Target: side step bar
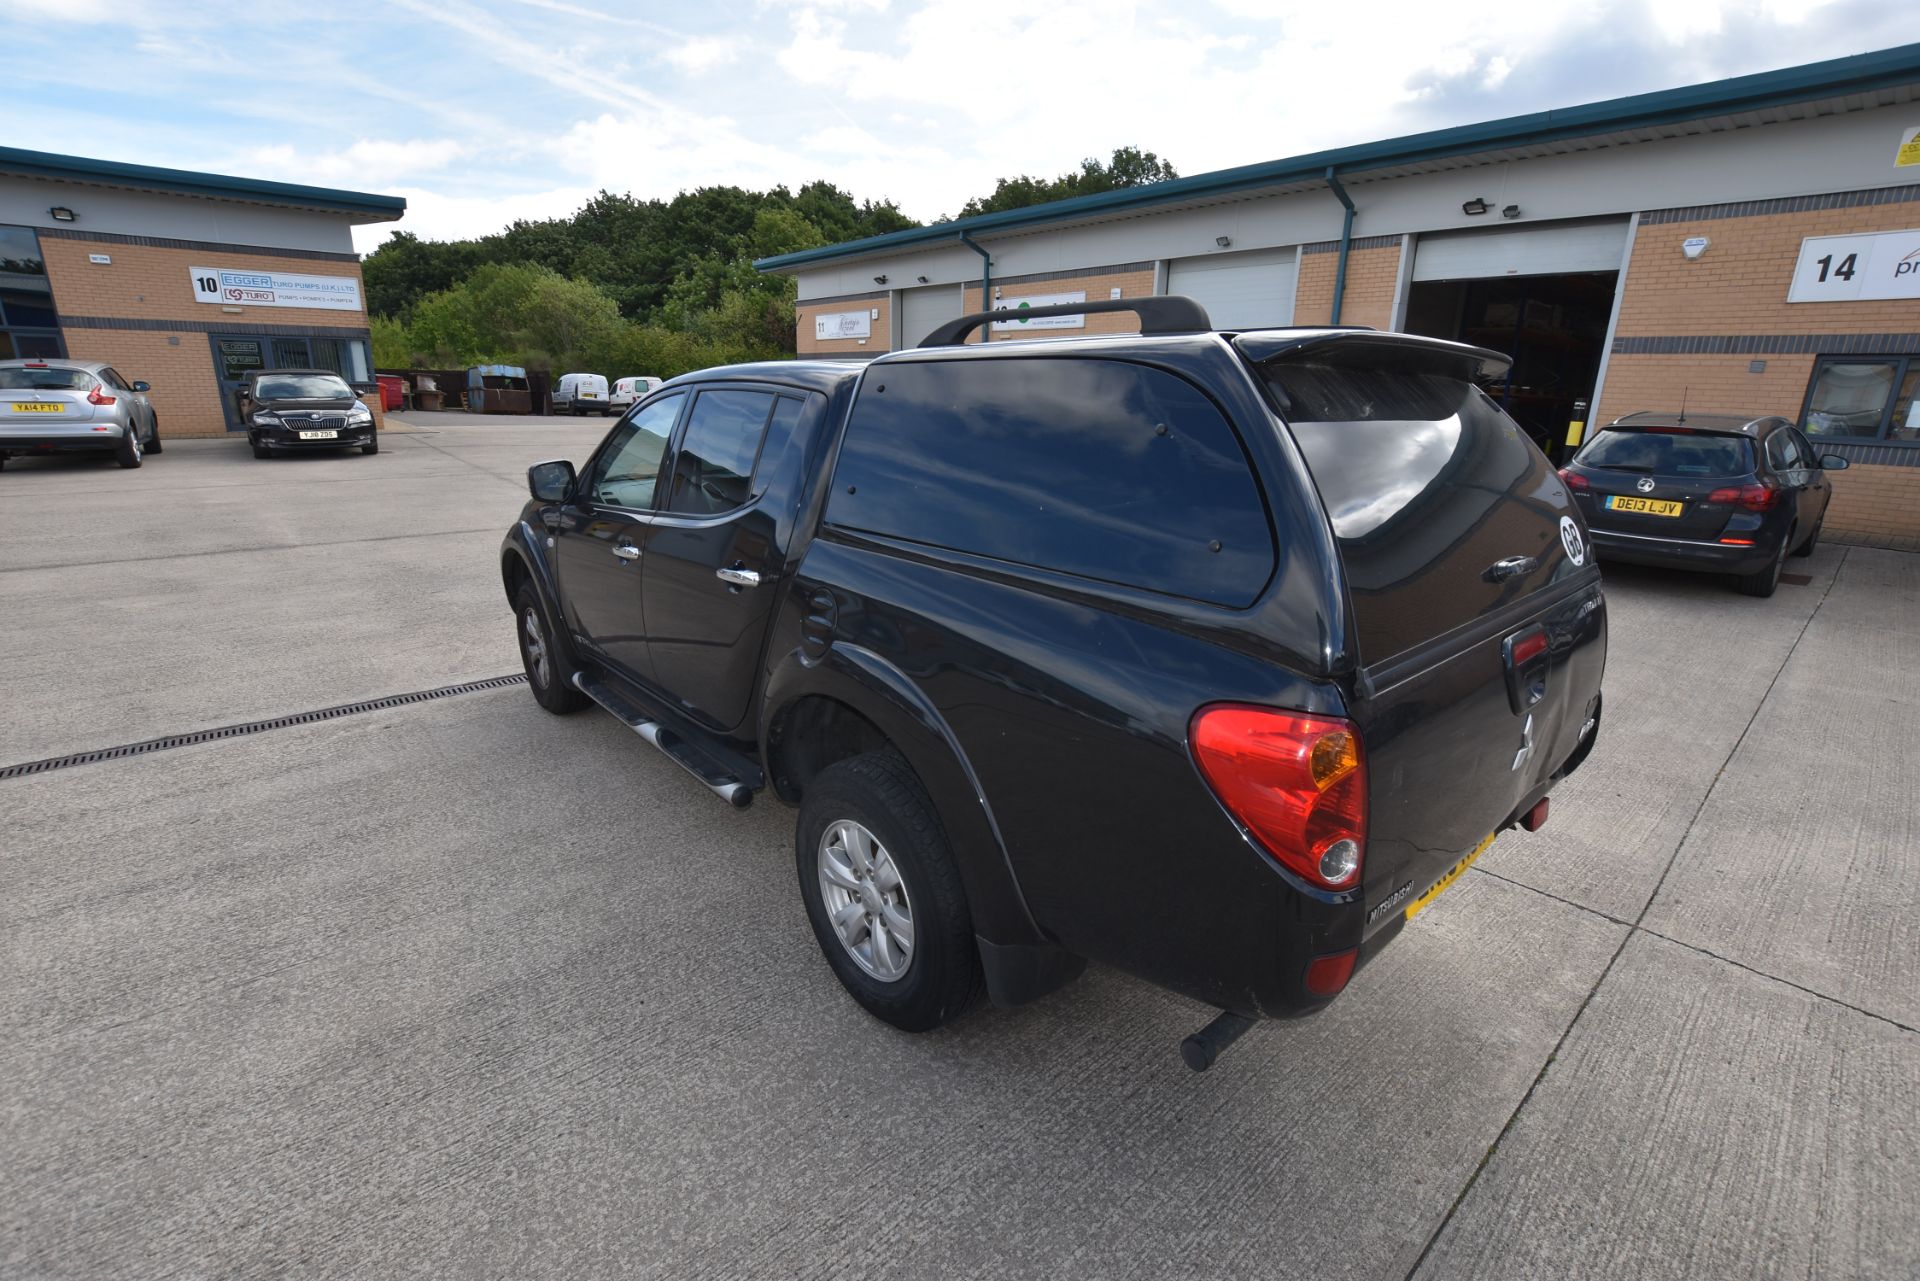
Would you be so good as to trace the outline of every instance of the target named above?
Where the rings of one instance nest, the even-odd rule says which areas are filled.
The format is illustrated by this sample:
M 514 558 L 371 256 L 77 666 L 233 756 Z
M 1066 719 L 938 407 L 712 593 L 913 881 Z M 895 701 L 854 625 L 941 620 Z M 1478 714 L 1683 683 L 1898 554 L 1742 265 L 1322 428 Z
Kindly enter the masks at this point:
M 571 681 L 577 688 L 735 809 L 746 809 L 752 802 L 754 789 L 724 765 L 712 758 L 689 738 L 666 725 L 607 683 L 592 679 L 583 672 L 576 672 Z

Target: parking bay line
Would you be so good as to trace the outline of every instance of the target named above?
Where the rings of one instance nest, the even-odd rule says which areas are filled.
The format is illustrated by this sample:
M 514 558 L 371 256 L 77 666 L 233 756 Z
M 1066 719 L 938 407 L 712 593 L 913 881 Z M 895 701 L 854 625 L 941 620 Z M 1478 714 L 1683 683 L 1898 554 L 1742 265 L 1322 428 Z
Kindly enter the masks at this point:
M 66 768 L 241 737 L 431 701 L 459 695 L 508 688 L 526 683 L 527 677 L 523 672 L 375 698 L 325 708 L 234 724 L 0 767 L 0 780 L 41 775 Z

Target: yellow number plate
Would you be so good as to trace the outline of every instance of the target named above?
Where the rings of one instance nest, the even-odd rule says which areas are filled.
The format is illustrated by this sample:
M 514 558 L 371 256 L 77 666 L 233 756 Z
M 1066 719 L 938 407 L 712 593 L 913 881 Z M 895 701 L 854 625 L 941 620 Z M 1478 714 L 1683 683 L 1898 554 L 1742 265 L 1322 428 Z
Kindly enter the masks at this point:
M 1406 919 L 1411 920 L 1429 905 L 1464 873 L 1493 842 L 1496 834 L 1489 834 L 1482 842 L 1454 865 L 1427 891 L 1405 909 Z
M 1625 496 L 1608 496 L 1607 507 L 1612 510 L 1631 512 L 1666 517 L 1679 517 L 1684 509 L 1684 504 L 1676 501 L 1656 500 Z
M 23 403 L 15 402 L 11 407 L 15 413 L 63 413 L 65 408 L 64 404 L 58 403 L 32 402 Z

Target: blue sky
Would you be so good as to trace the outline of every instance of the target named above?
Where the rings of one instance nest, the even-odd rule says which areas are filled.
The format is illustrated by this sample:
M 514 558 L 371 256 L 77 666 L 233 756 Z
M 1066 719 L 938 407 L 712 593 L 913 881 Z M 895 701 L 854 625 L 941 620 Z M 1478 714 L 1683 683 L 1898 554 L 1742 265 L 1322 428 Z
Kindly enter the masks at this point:
M 1154 150 L 1188 174 L 1344 144 L 1884 48 L 1916 38 L 1905 7 L 1890 0 L 1728 0 L 1483 4 L 1262 0 L 736 0 L 624 5 L 608 0 L 389 0 L 385 3 L 182 4 L 159 0 L 0 0 L 0 44 L 7 52 L 0 106 L 11 146 L 399 194 L 411 202 L 406 227 L 428 238 L 484 234 L 517 217 L 563 216 L 600 188 L 650 197 L 722 181 L 758 187 L 828 178 L 862 198 L 892 198 L 921 220 L 952 213 L 1003 174 L 1053 174 L 1125 143 Z M 386 234 L 376 227 L 359 236 L 364 251 Z

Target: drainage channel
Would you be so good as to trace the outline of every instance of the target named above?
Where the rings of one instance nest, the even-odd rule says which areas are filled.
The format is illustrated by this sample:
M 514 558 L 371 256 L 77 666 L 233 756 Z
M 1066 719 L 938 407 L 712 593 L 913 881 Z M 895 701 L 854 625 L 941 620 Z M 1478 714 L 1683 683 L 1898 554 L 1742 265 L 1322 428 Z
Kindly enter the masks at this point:
M 526 683 L 524 672 L 419 691 L 376 698 L 348 704 L 143 741 L 135 743 L 0 767 L 0 780 L 42 774 L 71 767 L 124 758 L 342 718 L 471 693 L 505 688 Z

